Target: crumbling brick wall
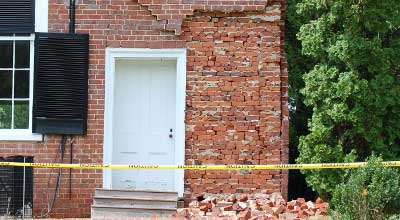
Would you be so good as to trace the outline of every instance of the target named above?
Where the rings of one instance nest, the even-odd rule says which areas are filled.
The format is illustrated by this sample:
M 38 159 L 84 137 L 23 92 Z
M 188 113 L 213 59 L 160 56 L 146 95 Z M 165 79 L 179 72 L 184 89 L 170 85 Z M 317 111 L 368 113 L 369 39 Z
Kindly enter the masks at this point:
M 282 126 L 282 114 L 286 114 L 282 101 L 283 89 L 281 59 L 282 47 L 280 23 L 280 4 L 274 4 L 269 6 L 265 12 L 229 13 L 207 12 L 197 12 L 192 16 L 184 21 L 182 27 L 182 35 L 187 44 L 188 51 L 186 137 L 186 160 L 188 164 L 278 164 L 282 162 L 284 151 L 281 134 Z M 238 193 L 259 191 L 263 189 L 270 191 L 280 191 L 283 178 L 281 171 L 186 171 L 187 194 L 196 194 L 204 192 L 213 193 Z
M 103 149 L 105 62 L 105 47 L 156 48 L 188 48 L 187 62 L 186 151 L 186 164 L 258 164 L 287 162 L 287 145 L 288 135 L 287 116 L 287 75 L 283 44 L 283 0 L 266 1 L 234 0 L 218 1 L 202 0 L 78 0 L 76 12 L 76 29 L 78 33 L 90 33 L 89 91 L 88 130 L 87 135 L 74 137 L 74 163 L 102 163 Z M 186 171 L 185 176 L 185 195 L 187 199 L 193 194 L 204 192 L 217 193 L 253 192 L 264 189 L 286 193 L 287 185 L 287 173 L 279 171 L 227 171 L 221 172 L 211 171 Z M 72 170 L 72 194 L 70 200 L 68 190 L 68 170 L 64 169 L 60 193 L 51 216 L 60 218 L 89 216 L 94 188 L 102 188 L 102 170 Z M 53 162 L 58 151 L 60 136 L 48 135 L 43 142 L 0 142 L 0 156 L 5 157 L 15 155 L 34 156 L 34 162 Z M 46 193 L 50 198 L 55 182 L 55 169 L 48 188 L 47 183 L 50 169 L 34 169 L 34 215 L 40 216 L 46 213 L 48 207 Z M 49 32 L 68 32 L 68 0 L 49 0 Z M 70 158 L 68 146 L 65 157 Z

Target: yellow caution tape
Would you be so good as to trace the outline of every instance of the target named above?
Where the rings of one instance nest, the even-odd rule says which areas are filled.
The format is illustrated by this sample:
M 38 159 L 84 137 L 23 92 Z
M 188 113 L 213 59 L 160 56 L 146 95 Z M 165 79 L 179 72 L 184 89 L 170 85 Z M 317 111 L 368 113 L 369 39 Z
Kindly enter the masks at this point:
M 285 170 L 308 169 L 347 169 L 365 167 L 366 163 L 365 162 L 347 163 L 331 163 L 309 164 L 287 164 L 265 165 L 135 165 L 112 165 L 90 164 L 71 164 L 49 163 L 30 163 L 8 162 L 0 162 L 0 166 L 34 167 L 37 168 L 63 168 L 86 169 L 121 169 L 144 170 Z M 382 164 L 387 167 L 400 167 L 400 161 L 387 161 Z

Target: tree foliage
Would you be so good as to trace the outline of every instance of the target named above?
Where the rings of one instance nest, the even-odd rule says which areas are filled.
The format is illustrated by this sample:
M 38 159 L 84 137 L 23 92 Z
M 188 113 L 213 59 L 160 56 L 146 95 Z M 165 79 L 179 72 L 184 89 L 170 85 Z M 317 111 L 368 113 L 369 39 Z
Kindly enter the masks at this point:
M 374 152 L 383 155 L 385 160 L 400 158 L 400 12 L 399 0 L 387 0 L 383 1 L 369 0 L 300 0 L 296 7 L 297 16 L 305 20 L 297 35 L 301 43 L 302 53 L 310 58 L 315 64 L 312 69 L 303 75 L 304 87 L 301 91 L 306 105 L 312 108 L 312 116 L 308 123 L 310 133 L 300 138 L 299 147 L 300 154 L 297 161 L 303 163 L 338 162 L 362 161 Z M 342 170 L 313 170 L 304 172 L 307 176 L 307 182 L 323 196 L 329 197 L 336 185 L 342 182 L 346 171 Z M 289 68 L 290 74 L 294 73 Z
M 303 74 L 312 69 L 315 64 L 314 60 L 309 57 L 302 54 L 301 43 L 296 36 L 301 26 L 307 22 L 307 18 L 297 15 L 296 10 L 296 5 L 302 0 L 287 0 L 287 15 L 285 27 L 286 27 L 285 33 L 286 47 L 288 63 L 288 68 L 290 73 L 289 80 L 290 125 L 290 141 L 291 149 L 296 149 L 298 145 L 298 140 L 299 136 L 308 134 L 307 121 L 311 116 L 311 108 L 304 105 L 304 97 L 300 91 L 304 86 Z
M 287 0 L 285 28 L 285 43 L 288 61 L 289 79 L 289 122 L 289 147 L 290 151 L 289 156 L 289 162 L 294 163 L 299 154 L 298 149 L 299 137 L 308 134 L 307 120 L 311 117 L 312 109 L 304 104 L 304 96 L 299 92 L 304 86 L 303 74 L 311 70 L 315 64 L 315 61 L 308 56 L 302 54 L 301 47 L 301 43 L 296 36 L 301 26 L 307 22 L 306 18 L 299 16 L 296 12 L 296 5 L 302 0 Z M 307 187 L 304 176 L 301 174 L 299 170 L 289 170 L 289 180 L 294 187 L 289 187 L 289 198 L 298 198 L 300 195 L 312 201 L 316 195 L 311 189 Z

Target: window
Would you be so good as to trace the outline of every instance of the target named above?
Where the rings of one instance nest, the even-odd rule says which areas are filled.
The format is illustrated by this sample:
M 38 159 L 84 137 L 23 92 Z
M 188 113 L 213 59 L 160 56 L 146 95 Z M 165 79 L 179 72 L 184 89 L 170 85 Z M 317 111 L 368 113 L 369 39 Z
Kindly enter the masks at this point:
M 0 141 L 40 141 L 42 136 L 34 133 L 47 134 L 85 134 L 87 118 L 88 58 L 89 38 L 88 34 L 65 34 L 47 33 L 48 0 L 0 0 Z
M 4 140 L 9 141 L 39 141 L 42 139 L 41 135 L 32 133 L 32 108 L 34 72 L 34 36 L 33 32 L 47 32 L 48 24 L 48 0 L 0 0 L 0 141 Z
M 8 140 L 19 139 L 22 137 L 16 138 L 15 135 L 23 136 L 31 134 L 32 120 L 32 112 L 33 76 L 33 67 L 34 61 L 33 57 L 34 43 L 34 35 L 15 35 L 1 35 L 0 38 L 0 140 Z M 14 138 L 9 136 L 14 134 Z

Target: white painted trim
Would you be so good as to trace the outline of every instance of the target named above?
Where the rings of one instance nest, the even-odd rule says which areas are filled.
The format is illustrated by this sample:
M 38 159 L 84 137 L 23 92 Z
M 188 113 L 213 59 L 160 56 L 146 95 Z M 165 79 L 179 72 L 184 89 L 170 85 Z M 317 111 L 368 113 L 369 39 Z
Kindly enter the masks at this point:
M 48 0 L 36 0 L 35 3 L 35 32 L 48 32 Z
M 169 59 L 176 60 L 177 64 L 176 104 L 176 123 L 175 146 L 175 165 L 184 165 L 185 161 L 185 113 L 186 91 L 186 49 L 154 49 L 120 48 L 106 48 L 106 55 L 105 80 L 105 102 L 104 127 L 103 164 L 110 164 L 112 160 L 113 130 L 113 103 L 114 91 L 115 69 L 115 61 L 118 59 L 144 60 L 159 59 Z M 180 197 L 183 197 L 184 187 L 184 170 L 175 170 L 175 189 Z M 112 181 L 111 170 L 107 169 L 103 169 L 103 188 L 111 188 Z
M 19 129 L 15 130 L 0 130 L 0 141 L 42 141 L 42 135 L 40 134 L 36 134 L 31 132 L 31 130 L 25 129 Z
M 11 114 L 11 129 L 14 129 L 14 125 L 15 111 L 15 102 L 14 98 L 15 82 L 15 65 L 16 53 L 15 46 L 16 48 L 16 43 L 17 42 L 13 41 L 13 52 L 12 71 L 12 94 L 11 107 L 12 105 Z M 30 123 L 30 119 L 28 119 L 28 123 Z M 28 65 L 31 66 L 31 63 Z M 31 115 L 31 113 L 28 114 Z M 32 44 L 31 42 L 30 45 Z M 31 79 L 30 80 L 31 82 Z
M 31 36 L 16 36 L 12 35 L 8 36 L 0 36 L 0 40 L 5 41 L 10 40 L 27 41 L 33 41 L 34 39 L 34 34 L 29 35 Z M 4 69 L 6 69 L 5 67 Z M 8 69 L 10 69 L 9 67 Z
M 33 111 L 33 104 L 34 88 L 33 90 L 34 84 L 34 64 L 35 66 L 34 52 L 35 48 L 34 41 L 34 34 L 32 34 L 31 37 L 32 37 L 30 45 L 30 70 L 29 68 L 30 74 L 29 95 L 29 131 L 32 133 Z M 40 134 L 39 136 L 41 136 Z

